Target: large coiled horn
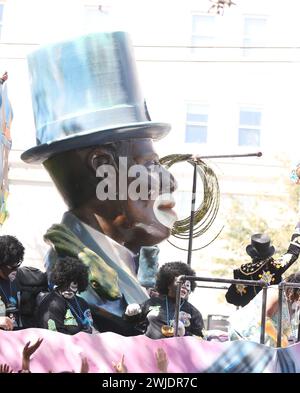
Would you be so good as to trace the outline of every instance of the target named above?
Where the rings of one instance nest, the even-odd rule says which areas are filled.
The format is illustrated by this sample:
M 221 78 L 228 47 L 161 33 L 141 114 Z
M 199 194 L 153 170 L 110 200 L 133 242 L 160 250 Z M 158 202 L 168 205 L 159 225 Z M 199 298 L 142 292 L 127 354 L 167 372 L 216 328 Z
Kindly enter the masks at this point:
M 171 234 L 171 239 L 168 240 L 172 245 L 182 250 L 189 251 L 189 252 L 199 250 L 207 246 L 215 240 L 222 231 L 223 227 L 218 231 L 210 241 L 200 247 L 193 249 L 191 246 L 193 238 L 199 237 L 209 230 L 216 218 L 219 210 L 220 202 L 220 191 L 218 179 L 214 171 L 203 159 L 220 158 L 250 157 L 252 156 L 261 157 L 263 153 L 259 152 L 258 153 L 227 155 L 204 156 L 200 157 L 190 154 L 174 154 L 166 156 L 160 159 L 161 164 L 168 168 L 177 163 L 183 162 L 187 162 L 196 167 L 196 172 L 200 177 L 202 181 L 203 191 L 203 199 L 200 205 L 197 207 L 192 208 L 190 216 L 177 221 L 174 225 Z M 189 248 L 182 248 L 175 244 L 175 239 L 177 239 L 189 241 Z M 197 181 L 194 178 L 194 183 Z

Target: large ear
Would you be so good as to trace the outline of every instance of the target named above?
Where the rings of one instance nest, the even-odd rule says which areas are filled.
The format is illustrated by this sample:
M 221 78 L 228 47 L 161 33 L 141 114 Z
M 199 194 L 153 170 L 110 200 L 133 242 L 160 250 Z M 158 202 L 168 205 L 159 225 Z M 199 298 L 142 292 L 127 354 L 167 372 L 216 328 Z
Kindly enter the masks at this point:
M 117 164 L 113 155 L 110 149 L 106 148 L 105 146 L 101 146 L 91 150 L 87 157 L 87 163 L 90 168 L 94 171 L 96 172 L 98 167 L 102 165 L 111 165 L 115 167 L 116 170 L 117 168 Z

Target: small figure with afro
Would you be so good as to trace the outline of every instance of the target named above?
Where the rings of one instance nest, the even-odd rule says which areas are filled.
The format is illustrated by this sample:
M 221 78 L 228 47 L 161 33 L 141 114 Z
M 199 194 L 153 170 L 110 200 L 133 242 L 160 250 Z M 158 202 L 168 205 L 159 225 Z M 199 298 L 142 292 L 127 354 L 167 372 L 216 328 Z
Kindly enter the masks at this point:
M 17 270 L 22 265 L 25 250 L 22 244 L 16 237 L 8 235 L 0 236 L 0 328 L 6 330 L 15 330 L 22 327 L 22 323 L 20 313 L 20 304 L 19 300 L 20 296 L 20 288 L 18 280 L 16 280 Z
M 157 273 L 156 288 L 158 296 L 152 297 L 142 304 L 131 304 L 127 306 L 124 317 L 136 323 L 145 321 L 147 325 L 145 335 L 153 339 L 159 339 L 169 337 L 173 337 L 175 328 L 174 324 L 175 320 L 176 288 L 176 278 L 181 275 L 192 276 L 197 275 L 188 265 L 182 262 L 170 262 L 163 265 Z M 203 337 L 203 331 L 204 325 L 202 315 L 193 305 L 188 302 L 188 298 L 190 294 L 196 287 L 195 282 L 186 280 L 182 285 L 180 294 L 181 298 L 179 315 L 178 332 L 178 336 L 189 336 L 194 335 Z
M 51 272 L 51 281 L 54 285 L 54 289 L 46 296 L 41 299 L 37 312 L 39 327 L 71 335 L 81 332 L 93 333 L 93 322 L 90 310 L 88 304 L 82 297 L 78 296 L 78 293 L 85 291 L 88 285 L 88 268 L 78 258 L 66 257 L 64 258 L 58 258 Z

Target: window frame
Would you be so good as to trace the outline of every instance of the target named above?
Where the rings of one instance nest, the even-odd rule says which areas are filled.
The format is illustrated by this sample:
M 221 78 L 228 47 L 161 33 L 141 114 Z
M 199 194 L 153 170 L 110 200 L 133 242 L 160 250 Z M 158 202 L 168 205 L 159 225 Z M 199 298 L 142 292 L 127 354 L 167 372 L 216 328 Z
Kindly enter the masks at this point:
M 253 55 L 262 53 L 263 52 L 259 49 L 247 49 L 247 45 L 249 47 L 257 47 L 261 46 L 266 45 L 266 39 L 267 35 L 266 34 L 267 30 L 268 16 L 266 15 L 245 14 L 244 16 L 243 14 L 243 21 L 242 42 L 242 48 L 243 46 L 242 55 L 245 56 L 251 56 Z M 265 22 L 265 33 L 263 37 L 258 39 L 256 39 L 260 36 L 256 34 L 254 38 L 252 34 L 246 34 L 245 29 L 246 31 L 246 19 L 259 20 L 264 20 Z
M 201 102 L 197 101 L 187 101 L 185 104 L 185 126 L 184 143 L 191 144 L 196 143 L 194 144 L 199 144 L 206 145 L 208 142 L 208 137 L 209 115 L 209 107 L 208 103 Z M 192 126 L 205 127 L 206 129 L 205 141 L 188 141 L 187 138 L 187 130 L 188 126 Z M 198 120 L 192 121 L 194 120 L 188 120 L 188 115 L 191 114 L 195 114 L 204 115 L 208 116 L 206 121 L 202 120 Z M 193 112 L 189 111 L 189 106 L 197 106 L 206 110 L 199 112 Z
M 262 107 L 258 106 L 240 105 L 239 108 L 239 118 L 238 133 L 237 138 L 238 146 L 242 148 L 245 147 L 259 147 L 261 146 L 262 126 L 262 121 L 263 111 Z M 258 138 L 258 144 L 255 145 L 251 144 L 241 144 L 241 131 L 242 129 L 252 131 L 259 131 Z M 260 120 L 259 124 L 241 123 L 241 112 L 260 113 Z
M 216 32 L 217 34 L 216 27 L 216 16 L 201 12 L 192 12 L 191 17 L 191 47 L 192 45 L 191 51 L 192 53 L 196 52 L 198 48 L 193 48 L 193 46 L 201 46 L 201 44 L 195 44 L 195 40 L 200 39 L 204 41 L 203 45 L 208 46 L 212 45 L 215 43 L 216 39 Z M 214 34 L 201 34 L 194 32 L 194 28 L 195 24 L 194 21 L 197 17 L 209 19 L 213 20 L 213 23 L 211 29 L 213 30 Z

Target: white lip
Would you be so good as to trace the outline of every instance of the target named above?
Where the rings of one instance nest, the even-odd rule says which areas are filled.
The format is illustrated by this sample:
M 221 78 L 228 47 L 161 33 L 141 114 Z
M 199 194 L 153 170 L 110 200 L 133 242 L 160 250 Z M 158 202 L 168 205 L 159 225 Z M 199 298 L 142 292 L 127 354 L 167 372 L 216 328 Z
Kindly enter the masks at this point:
M 62 296 L 68 299 L 70 299 L 74 297 L 75 295 L 75 293 L 71 291 L 64 291 L 60 294 L 62 294 Z
M 156 218 L 159 222 L 168 228 L 172 228 L 178 218 L 177 215 L 173 209 L 175 206 L 175 201 L 172 195 L 170 194 L 160 194 L 156 199 L 153 206 L 153 210 Z
M 181 296 L 184 297 L 188 294 L 188 292 L 185 288 L 181 288 Z

